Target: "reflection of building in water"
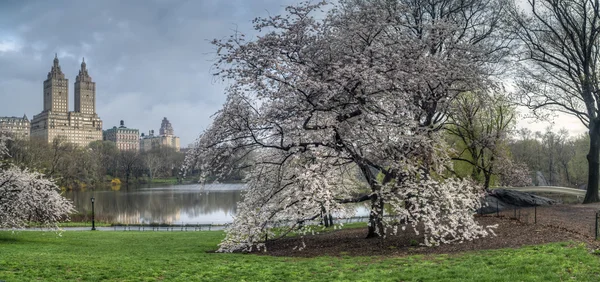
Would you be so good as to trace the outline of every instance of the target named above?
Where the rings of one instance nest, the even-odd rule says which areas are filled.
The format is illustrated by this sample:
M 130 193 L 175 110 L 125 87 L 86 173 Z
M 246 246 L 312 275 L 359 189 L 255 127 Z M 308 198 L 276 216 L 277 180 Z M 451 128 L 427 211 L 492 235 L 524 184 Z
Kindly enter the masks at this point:
M 90 196 L 95 196 L 95 212 L 98 218 L 105 218 L 111 220 L 111 223 L 132 224 L 149 223 L 191 224 L 220 223 L 231 221 L 231 215 L 236 213 L 236 204 L 241 198 L 240 190 L 202 191 L 195 185 L 181 185 L 170 187 L 155 187 L 151 189 L 122 189 L 118 191 L 69 191 L 64 195 L 73 201 L 79 212 L 86 214 L 91 212 Z
M 141 217 L 140 212 L 134 212 L 132 213 L 118 213 L 114 219 L 115 223 L 126 224 L 140 224 L 141 222 Z
M 174 214 L 159 215 L 159 216 L 148 211 L 144 212 L 144 214 L 141 218 L 141 223 L 147 224 L 152 223 L 173 224 L 180 224 L 181 214 L 181 210 L 177 210 Z

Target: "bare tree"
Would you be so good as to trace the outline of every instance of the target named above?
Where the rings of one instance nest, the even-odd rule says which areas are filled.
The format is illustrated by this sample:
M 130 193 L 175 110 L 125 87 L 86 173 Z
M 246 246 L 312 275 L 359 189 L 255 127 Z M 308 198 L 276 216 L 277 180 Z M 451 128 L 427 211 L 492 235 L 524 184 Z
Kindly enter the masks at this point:
M 500 77 L 504 72 L 505 62 L 513 45 L 513 38 L 504 30 L 503 21 L 508 11 L 502 0 L 400 0 L 391 2 L 401 7 L 407 11 L 397 16 L 404 18 L 410 32 L 417 38 L 430 41 L 430 45 L 422 51 L 429 56 L 445 59 L 449 59 L 458 56 L 464 56 L 465 52 L 469 53 L 471 63 L 477 66 L 477 79 L 487 82 L 481 87 L 488 86 L 494 81 L 489 78 Z M 443 79 L 428 82 L 414 90 L 414 102 L 423 111 L 416 117 L 422 126 L 428 126 L 438 129 L 442 128 L 450 102 L 464 92 L 471 90 L 474 80 L 466 81 L 464 76 L 457 72 L 448 72 Z M 448 31 L 448 26 L 452 29 L 449 33 L 443 31 Z
M 573 185 L 569 172 L 568 165 L 570 161 L 575 155 L 575 149 L 574 142 L 572 138 L 570 138 L 568 130 L 562 128 L 557 134 L 556 154 L 557 152 L 557 170 L 561 176 L 561 182 L 565 185 L 569 186 Z
M 598 191 L 600 168 L 600 88 L 597 75 L 600 52 L 600 4 L 598 0 L 527 0 L 529 12 L 518 11 L 517 4 L 513 3 L 511 17 L 514 33 L 520 39 L 523 48 L 518 55 L 522 63 L 520 78 L 517 83 L 522 103 L 538 114 L 542 110 L 550 110 L 575 116 L 589 129 L 590 147 L 587 157 L 588 163 L 588 184 L 584 203 L 600 202 Z
M 151 182 L 153 181 L 154 177 L 156 177 L 161 169 L 163 165 L 164 160 L 162 159 L 160 155 L 154 152 L 150 152 L 143 155 L 144 164 L 148 170 L 149 177 Z
M 120 172 L 124 175 L 126 184 L 130 184 L 129 183 L 132 176 L 138 177 L 140 172 L 143 160 L 141 160 L 140 155 L 137 151 L 120 151 L 118 159 L 118 165 Z

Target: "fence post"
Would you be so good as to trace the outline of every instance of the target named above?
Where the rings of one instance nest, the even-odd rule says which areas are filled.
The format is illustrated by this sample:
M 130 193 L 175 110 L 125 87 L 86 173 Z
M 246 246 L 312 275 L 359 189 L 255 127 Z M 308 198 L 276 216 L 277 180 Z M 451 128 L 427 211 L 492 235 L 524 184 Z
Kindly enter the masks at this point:
M 598 239 L 598 217 L 600 217 L 600 213 L 599 215 L 597 210 L 596 212 L 596 227 L 594 231 L 595 235 L 594 237 L 597 241 Z
M 534 224 L 537 224 L 537 206 L 534 206 Z
M 496 199 L 496 203 L 497 217 L 499 217 L 499 212 L 498 199 Z

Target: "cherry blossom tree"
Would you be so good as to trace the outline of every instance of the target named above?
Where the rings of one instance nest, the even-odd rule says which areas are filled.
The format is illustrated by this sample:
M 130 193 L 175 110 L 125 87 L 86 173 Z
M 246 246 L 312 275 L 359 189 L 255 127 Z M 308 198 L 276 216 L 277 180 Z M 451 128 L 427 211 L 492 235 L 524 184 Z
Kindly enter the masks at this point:
M 30 171 L 27 169 L 22 169 L 7 162 L 3 162 L 0 166 L 0 227 L 16 228 L 20 228 L 31 222 L 35 222 L 47 226 L 56 228 L 59 221 L 68 220 L 68 215 L 75 211 L 71 202 L 59 194 L 59 189 L 53 181 L 44 177 L 41 173 Z M 3 161 L 8 152 L 6 145 L 7 137 L 0 133 L 0 161 Z
M 215 67 L 217 76 L 230 83 L 224 108 L 215 115 L 213 124 L 198 139 L 195 148 L 187 157 L 187 164 L 200 170 L 203 176 L 225 175 L 243 168 L 247 169 L 247 188 L 234 221 L 220 247 L 221 251 L 246 251 L 263 247 L 265 238 L 273 238 L 298 228 L 304 232 L 312 232 L 314 227 L 303 222 L 319 217 L 324 211 L 341 216 L 351 215 L 355 208 L 345 204 L 366 202 L 370 211 L 367 237 L 376 237 L 398 232 L 397 221 L 408 222 L 415 232 L 424 232 L 424 245 L 464 241 L 488 235 L 491 227 L 480 226 L 473 218 L 473 211 L 479 207 L 483 189 L 470 181 L 441 177 L 450 164 L 449 151 L 439 132 L 423 121 L 427 113 L 422 104 L 430 95 L 457 91 L 443 86 L 460 85 L 462 89 L 479 87 L 481 80 L 480 50 L 475 45 L 449 41 L 446 48 L 462 49 L 451 56 L 431 56 L 430 50 L 460 28 L 445 21 L 426 23 L 414 23 L 401 16 L 410 13 L 410 6 L 398 1 L 373 0 L 369 1 L 342 1 L 318 20 L 315 14 L 323 9 L 325 3 L 309 4 L 288 7 L 285 15 L 255 19 L 255 30 L 267 32 L 252 41 L 246 40 L 244 34 L 236 33 L 226 40 L 214 40 L 219 55 Z M 273 221 L 286 224 L 287 230 L 276 234 L 272 228 Z M 413 31 L 417 24 L 424 32 L 418 37 Z M 440 87 L 434 91 L 423 91 L 427 86 Z
M 532 186 L 533 184 L 532 174 L 528 167 L 525 163 L 512 160 L 511 158 L 501 158 L 497 163 L 497 170 L 499 177 L 499 186 L 506 187 L 519 187 Z

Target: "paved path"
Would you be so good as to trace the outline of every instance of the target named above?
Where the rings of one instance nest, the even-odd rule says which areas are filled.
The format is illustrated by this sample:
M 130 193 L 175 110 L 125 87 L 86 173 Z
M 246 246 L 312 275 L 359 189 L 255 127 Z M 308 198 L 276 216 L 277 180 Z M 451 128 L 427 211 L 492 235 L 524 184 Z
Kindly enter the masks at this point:
M 136 226 L 115 226 L 111 227 L 96 227 L 96 231 L 170 231 L 214 231 L 223 230 L 226 226 L 211 226 L 210 228 L 207 226 L 196 227 L 192 226 L 184 227 L 179 226 L 167 227 Z M 52 229 L 46 228 L 25 228 L 23 229 L 16 229 L 17 232 L 24 231 L 41 231 L 50 232 L 57 231 Z M 91 231 L 91 227 L 63 227 L 62 230 L 67 231 Z M 11 231 L 14 229 L 0 228 L 0 231 Z
M 585 196 L 586 191 L 584 190 L 572 188 L 552 186 L 531 186 L 529 187 L 498 187 L 501 188 L 511 190 L 526 192 L 545 192 L 558 193 L 579 196 Z

